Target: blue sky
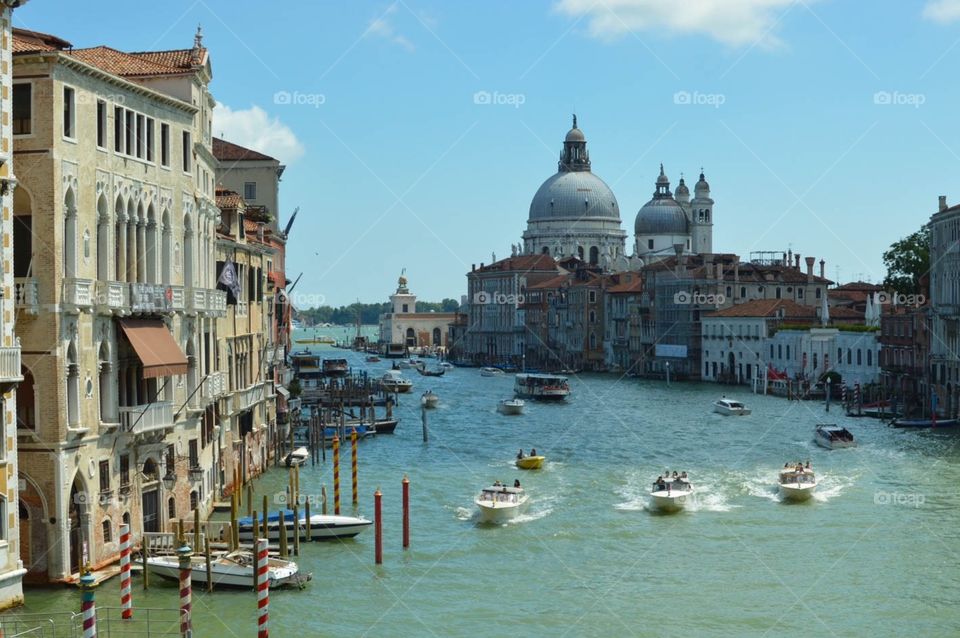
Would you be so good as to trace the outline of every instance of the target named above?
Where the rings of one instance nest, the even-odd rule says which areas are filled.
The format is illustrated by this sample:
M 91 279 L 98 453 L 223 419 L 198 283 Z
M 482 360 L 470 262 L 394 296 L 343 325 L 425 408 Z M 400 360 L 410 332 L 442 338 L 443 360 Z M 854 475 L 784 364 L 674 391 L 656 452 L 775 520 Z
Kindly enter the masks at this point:
M 634 214 L 650 197 L 661 161 L 675 186 L 681 172 L 693 179 L 703 165 L 715 199 L 714 250 L 745 255 L 754 250 L 788 250 L 825 259 L 829 278 L 882 280 L 881 252 L 893 241 L 919 228 L 936 208 L 938 194 L 960 203 L 960 119 L 955 115 L 960 93 L 954 73 L 960 59 L 960 0 L 854 2 L 850 0 L 688 0 L 684 3 L 640 0 L 451 3 L 438 0 L 383 2 L 323 2 L 181 1 L 147 4 L 108 0 L 85 4 L 34 0 L 14 13 L 16 26 L 57 34 L 79 47 L 102 44 L 125 50 L 185 48 L 200 23 L 214 63 L 214 95 L 222 105 L 214 128 L 232 140 L 275 155 L 288 165 L 282 184 L 282 218 L 300 206 L 286 261 L 290 277 L 305 272 L 297 290 L 303 304 L 385 300 L 405 267 L 413 290 L 423 299 L 460 298 L 469 266 L 507 255 L 524 230 L 529 203 L 540 183 L 552 174 L 573 111 L 588 139 L 594 170 L 615 190 L 631 244 Z M 474 94 L 486 91 L 500 104 L 475 104 Z

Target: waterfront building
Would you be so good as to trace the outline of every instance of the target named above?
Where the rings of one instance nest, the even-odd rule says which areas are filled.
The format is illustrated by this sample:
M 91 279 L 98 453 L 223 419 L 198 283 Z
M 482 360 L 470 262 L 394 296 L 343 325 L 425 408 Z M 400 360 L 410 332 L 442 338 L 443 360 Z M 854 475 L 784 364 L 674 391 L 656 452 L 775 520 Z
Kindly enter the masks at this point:
M 463 351 L 466 362 L 481 365 L 500 365 L 521 367 L 529 339 L 543 338 L 536 333 L 528 335 L 525 314 L 528 291 L 538 284 L 560 274 L 556 260 L 549 254 L 535 254 L 514 256 L 486 265 L 474 265 L 467 275 L 468 293 L 465 309 L 467 316 L 467 326 L 463 340 Z
M 401 275 L 398 280 L 398 287 L 390 297 L 390 311 L 381 315 L 379 322 L 379 341 L 385 348 L 392 344 L 401 344 L 406 348 L 448 348 L 450 325 L 457 320 L 457 312 L 416 312 L 416 296 L 409 290 L 406 276 Z
M 216 177 L 218 185 L 241 196 L 249 209 L 259 208 L 267 228 L 273 231 L 275 238 L 280 233 L 279 183 L 286 167 L 275 158 L 224 139 L 213 137 L 212 151 L 218 162 Z
M 641 273 L 629 272 L 614 273 L 608 277 L 609 283 L 604 295 L 605 307 L 604 349 L 606 366 L 611 369 L 627 373 L 634 373 L 642 370 L 641 329 L 645 322 L 649 323 L 649 315 L 644 313 L 641 308 L 641 297 L 644 293 L 644 282 Z
M 520 249 L 514 248 L 514 254 L 521 253 L 525 255 L 547 254 L 558 260 L 573 256 L 593 265 L 599 265 L 606 269 L 626 266 L 625 245 L 626 234 L 622 229 L 619 205 L 610 187 L 591 170 L 591 162 L 584 133 L 577 125 L 577 119 L 574 115 L 572 128 L 566 134 L 556 173 L 541 185 L 531 201 L 527 226 Z
M 929 369 L 927 365 L 930 355 L 931 341 L 932 307 L 927 305 L 917 307 L 893 306 L 884 308 L 881 316 L 879 337 L 880 345 L 880 363 L 884 396 L 897 401 L 899 406 L 918 412 L 929 407 Z
M 109 47 L 77 48 L 54 36 L 14 29 L 12 112 L 15 161 L 20 182 L 13 195 L 13 244 L 16 318 L 23 348 L 23 386 L 17 397 L 17 436 L 20 449 L 20 555 L 30 580 L 41 583 L 75 580 L 82 565 L 98 568 L 119 557 L 119 524 L 130 523 L 137 543 L 143 531 L 159 531 L 196 508 L 210 512 L 214 491 L 213 452 L 219 372 L 214 363 L 216 318 L 225 315 L 225 294 L 215 289 L 214 241 L 219 212 L 214 202 L 214 159 L 211 153 L 212 74 L 209 56 L 198 32 L 191 49 L 127 53 Z
M 938 412 L 955 416 L 960 410 L 960 245 L 957 238 L 960 234 L 960 205 L 948 206 L 945 195 L 939 198 L 939 210 L 931 216 L 929 224 L 930 236 L 930 304 L 932 309 L 929 360 L 929 383 L 938 396 Z M 929 406 L 929 399 L 925 397 L 924 405 Z

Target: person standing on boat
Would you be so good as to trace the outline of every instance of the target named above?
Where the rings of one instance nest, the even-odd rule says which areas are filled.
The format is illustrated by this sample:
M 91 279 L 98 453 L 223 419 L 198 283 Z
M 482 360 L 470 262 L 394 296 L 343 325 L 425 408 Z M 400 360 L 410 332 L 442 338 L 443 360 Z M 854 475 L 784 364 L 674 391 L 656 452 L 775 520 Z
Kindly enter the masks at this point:
M 537 452 L 535 448 L 531 448 L 530 456 L 537 456 Z
M 517 458 L 518 460 L 524 458 L 523 449 L 521 448 L 518 453 Z

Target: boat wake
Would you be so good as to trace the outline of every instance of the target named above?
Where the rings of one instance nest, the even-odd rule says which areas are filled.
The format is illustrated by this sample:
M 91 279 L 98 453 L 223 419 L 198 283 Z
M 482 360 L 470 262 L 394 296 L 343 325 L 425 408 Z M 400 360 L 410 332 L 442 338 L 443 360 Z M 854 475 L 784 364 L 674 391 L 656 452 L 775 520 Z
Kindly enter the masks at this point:
M 633 473 L 627 479 L 627 483 L 617 488 L 616 493 L 625 500 L 614 505 L 615 509 L 623 511 L 656 511 L 650 504 L 649 488 L 650 484 L 646 479 L 647 474 Z M 729 502 L 727 496 L 712 483 L 694 483 L 695 492 L 688 500 L 685 509 L 692 511 L 715 512 L 724 512 L 729 511 L 734 507 Z
M 742 475 L 740 478 L 740 486 L 743 492 L 751 496 L 763 498 L 773 501 L 779 501 L 778 475 L 776 472 L 762 471 L 758 471 L 750 475 Z
M 820 502 L 826 502 L 840 495 L 842 491 L 851 486 L 856 482 L 856 477 L 840 476 L 829 474 L 819 476 L 817 489 L 813 496 L 813 499 Z
M 457 520 L 464 521 L 468 521 L 475 517 L 476 513 L 474 510 L 463 507 L 455 507 L 455 516 Z

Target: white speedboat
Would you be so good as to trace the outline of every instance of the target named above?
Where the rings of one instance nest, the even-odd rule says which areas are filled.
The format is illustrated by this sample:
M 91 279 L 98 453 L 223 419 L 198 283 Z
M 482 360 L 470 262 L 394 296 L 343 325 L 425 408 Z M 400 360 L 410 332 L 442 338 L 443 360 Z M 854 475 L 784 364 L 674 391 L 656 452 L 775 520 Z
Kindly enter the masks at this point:
M 499 376 L 504 374 L 504 371 L 498 368 L 490 367 L 482 367 L 480 370 L 481 376 L 488 377 Z
M 814 472 L 809 468 L 809 463 L 805 466 L 799 463 L 795 465 L 788 465 L 779 473 L 779 492 L 783 500 L 796 502 L 805 501 L 811 498 L 817 487 L 817 481 Z
M 834 449 L 856 447 L 856 442 L 853 436 L 849 431 L 842 427 L 830 424 L 821 424 L 816 426 L 815 433 L 815 441 L 818 445 L 827 449 Z
M 308 448 L 304 446 L 305 447 L 298 447 L 287 454 L 284 459 L 284 462 L 287 467 L 302 466 L 310 457 Z
M 446 369 L 450 369 L 455 368 L 453 364 L 446 361 L 445 361 L 438 363 L 438 367 L 441 368 Z
M 542 374 L 524 374 L 516 374 L 514 390 L 517 397 L 527 399 L 563 401 L 570 393 L 570 389 L 565 376 Z
M 236 587 L 249 589 L 253 586 L 254 564 L 254 554 L 243 549 L 216 556 L 211 559 L 211 579 L 215 587 Z M 289 586 L 300 586 L 312 579 L 312 575 L 301 573 L 296 562 L 270 557 L 268 561 L 268 576 L 270 588 Z M 179 557 L 175 555 L 148 556 L 147 568 L 151 573 L 168 580 L 179 581 Z M 207 585 L 206 559 L 202 554 L 194 554 L 191 558 L 192 583 Z
M 519 415 L 523 413 L 525 405 L 525 402 L 521 399 L 516 398 L 512 399 L 505 399 L 500 401 L 498 405 L 498 410 L 501 414 L 508 415 Z
M 337 515 L 313 514 L 310 518 L 310 529 L 309 540 L 317 541 L 322 540 L 352 538 L 373 524 L 370 520 L 360 517 Z M 278 542 L 280 537 L 279 512 L 274 512 L 267 516 L 267 538 L 273 543 Z M 243 517 L 238 520 L 238 533 L 240 541 L 249 542 L 253 540 L 253 521 L 251 517 Z M 292 542 L 295 528 L 292 510 L 286 510 L 284 514 L 284 525 L 286 529 L 288 540 Z M 301 512 L 297 527 L 301 540 L 308 540 L 305 514 Z M 258 515 L 259 536 L 263 539 L 263 517 Z
M 748 408 L 741 402 L 724 398 L 723 398 L 714 402 L 714 412 L 728 416 L 743 416 L 751 414 L 751 410 Z
M 480 495 L 474 500 L 479 509 L 479 523 L 503 523 L 515 518 L 526 510 L 529 498 L 522 488 L 498 485 L 483 488 Z
M 421 396 L 421 405 L 426 408 L 431 409 L 436 408 L 439 402 L 439 396 L 429 390 Z
M 651 507 L 656 510 L 669 513 L 683 510 L 695 489 L 683 473 L 683 476 L 665 477 L 660 477 L 654 482 L 650 493 L 651 499 Z
M 397 393 L 409 393 L 413 386 L 412 382 L 402 376 L 398 370 L 388 370 L 381 379 L 381 384 L 386 391 Z

